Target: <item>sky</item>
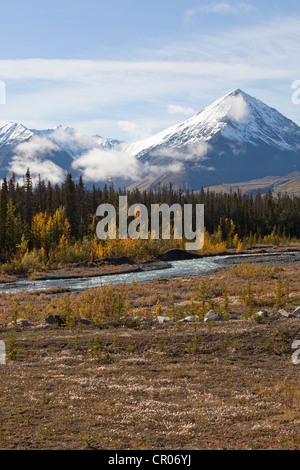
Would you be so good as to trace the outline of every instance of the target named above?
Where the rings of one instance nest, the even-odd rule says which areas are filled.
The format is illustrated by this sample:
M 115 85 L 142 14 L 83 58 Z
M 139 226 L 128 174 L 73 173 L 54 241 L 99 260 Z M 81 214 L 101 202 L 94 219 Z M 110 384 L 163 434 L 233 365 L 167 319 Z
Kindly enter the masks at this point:
M 235 88 L 239 88 L 270 105 L 300 124 L 300 105 L 292 102 L 293 83 L 300 80 L 300 0 L 257 1 L 239 1 L 153 0 L 149 2 L 134 0 L 75 0 L 27 1 L 15 0 L 1 5 L 0 50 L 0 98 L 6 85 L 6 104 L 0 104 L 0 120 L 19 122 L 31 128 L 44 129 L 61 125 L 75 127 L 88 133 L 129 141 L 142 139 L 185 120 Z

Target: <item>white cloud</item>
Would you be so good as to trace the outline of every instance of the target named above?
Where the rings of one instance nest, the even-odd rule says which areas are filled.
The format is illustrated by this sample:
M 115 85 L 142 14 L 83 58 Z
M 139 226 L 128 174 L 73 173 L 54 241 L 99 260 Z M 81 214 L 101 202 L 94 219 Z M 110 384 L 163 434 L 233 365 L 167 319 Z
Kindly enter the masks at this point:
M 54 140 L 54 142 L 61 146 L 68 145 L 72 139 L 72 142 L 76 147 L 87 148 L 95 146 L 95 143 L 92 138 L 88 135 L 76 129 L 71 128 L 67 128 L 60 126 L 55 129 L 51 135 L 51 140 Z
M 145 165 L 145 171 L 146 169 L 148 170 L 144 174 L 150 177 L 156 177 L 168 172 L 175 173 L 179 173 L 179 172 L 184 170 L 184 166 L 182 162 L 174 162 L 164 165 L 158 165 L 154 166 L 154 165 L 149 166 Z
M 22 156 L 26 159 L 31 159 L 37 156 L 41 157 L 52 152 L 60 150 L 58 146 L 50 140 L 46 138 L 38 136 L 33 136 L 30 140 L 21 143 L 17 145 L 16 150 L 17 155 Z
M 208 13 L 224 15 L 230 14 L 237 15 L 245 14 L 254 9 L 253 5 L 241 2 L 230 4 L 227 2 L 217 2 L 213 3 L 207 4 L 192 9 L 188 9 L 185 14 L 185 20 L 188 22 L 192 20 L 199 15 L 203 13 Z
M 110 178 L 124 178 L 135 181 L 147 176 L 156 176 L 165 172 L 178 172 L 183 169 L 183 162 L 188 161 L 200 162 L 206 159 L 210 146 L 205 142 L 201 142 L 196 144 L 188 144 L 181 149 L 163 148 L 156 150 L 151 156 L 162 158 L 155 165 L 151 165 L 147 162 L 141 161 L 132 150 L 132 148 L 125 144 L 121 144 L 112 149 L 104 149 L 94 148 L 72 162 L 72 169 L 80 171 L 85 181 L 104 181 Z
M 141 60 L 128 61 L 54 60 L 37 59 L 17 60 L 0 60 L 0 79 L 5 81 L 7 86 L 7 104 L 0 107 L 0 119 L 21 122 L 30 127 L 40 127 L 46 123 L 52 127 L 61 123 L 77 127 L 77 122 L 88 131 L 87 123 L 93 133 L 119 138 L 118 129 L 122 138 L 126 139 L 126 134 L 139 138 L 138 133 L 150 134 L 177 123 L 176 102 L 180 102 L 182 108 L 190 108 L 191 104 L 198 111 L 232 89 L 241 88 L 277 108 L 291 118 L 299 121 L 298 110 L 291 102 L 290 83 L 298 78 L 300 31 L 300 17 L 267 18 L 262 24 L 232 28 L 209 34 L 196 34 L 189 41 L 173 42 L 155 50 L 137 50 L 134 55 Z M 118 123 L 132 123 L 131 128 L 122 129 Z M 182 101 L 185 96 L 187 105 Z M 159 122 L 157 128 L 154 121 Z
M 76 170 L 80 170 L 85 181 L 104 181 L 110 178 L 117 177 L 126 178 L 134 180 L 138 178 L 142 172 L 142 168 L 141 164 L 135 156 L 123 150 L 122 145 L 118 148 L 110 150 L 99 149 L 97 148 L 91 150 L 74 161 L 73 160 L 72 167 Z
M 169 158 L 174 160 L 187 161 L 202 161 L 207 159 L 207 154 L 211 147 L 207 142 L 199 142 L 195 144 L 188 144 L 183 147 L 179 149 L 174 148 L 170 147 L 166 148 L 161 148 L 156 150 L 151 155 L 157 157 L 164 157 Z
M 233 154 L 236 156 L 237 156 L 241 154 L 245 154 L 247 150 L 247 146 L 241 143 L 239 144 L 240 143 L 232 144 L 234 143 L 229 143 L 229 145 Z
M 196 114 L 197 111 L 190 107 L 186 107 L 178 105 L 169 104 L 167 108 L 167 112 L 170 114 L 179 114 L 183 115 L 188 116 Z
M 15 174 L 17 178 L 25 175 L 28 168 L 30 168 L 31 176 L 34 183 L 38 181 L 38 177 L 40 174 L 41 179 L 50 180 L 53 184 L 60 183 L 64 180 L 66 173 L 63 169 L 50 160 L 45 160 L 44 157 L 60 149 L 52 142 L 46 138 L 35 136 L 28 141 L 22 143 L 16 146 L 15 153 L 10 163 L 9 170 L 10 172 Z
M 122 130 L 128 134 L 132 140 L 140 140 L 149 137 L 151 134 L 151 129 L 147 128 L 149 129 L 147 130 L 133 122 L 129 121 L 120 121 L 119 120 L 118 125 Z
M 118 124 L 124 131 L 130 133 L 130 134 L 134 134 L 140 131 L 136 123 L 127 121 L 119 121 Z
M 239 122 L 246 118 L 249 112 L 249 107 L 247 103 L 241 94 L 238 95 L 231 98 L 231 108 L 228 114 L 228 116 L 236 122 Z

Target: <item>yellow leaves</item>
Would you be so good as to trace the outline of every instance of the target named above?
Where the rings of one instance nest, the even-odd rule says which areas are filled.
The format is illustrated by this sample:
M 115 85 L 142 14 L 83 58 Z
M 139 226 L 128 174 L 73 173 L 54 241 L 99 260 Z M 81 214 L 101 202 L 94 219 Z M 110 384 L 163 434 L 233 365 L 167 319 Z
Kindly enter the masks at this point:
M 43 247 L 47 251 L 49 251 L 51 245 L 54 245 L 61 242 L 62 235 L 64 237 L 63 242 L 68 241 L 70 237 L 70 225 L 67 219 L 65 219 L 65 212 L 62 206 L 58 209 L 57 209 L 53 217 L 46 212 L 45 213 L 41 212 L 37 213 L 33 218 L 31 227 L 31 231 L 34 245 L 37 249 Z
M 105 257 L 105 252 L 104 248 L 100 242 L 97 247 L 94 249 L 95 257 L 96 259 L 100 259 Z
M 86 291 L 83 296 L 83 300 L 78 307 L 78 316 L 90 319 L 94 324 L 100 324 L 106 320 L 119 319 L 123 315 L 127 314 L 129 307 L 128 299 L 125 299 L 119 294 L 115 290 L 112 286 L 108 285 L 103 287 L 99 293 L 99 291 L 91 290 Z
M 67 246 L 68 244 L 68 240 L 65 236 L 64 234 L 63 234 L 60 239 L 59 244 L 59 245 L 63 247 L 63 246 Z
M 161 316 L 162 312 L 162 308 L 160 302 L 160 301 L 158 298 L 156 305 L 155 315 L 157 316 Z
M 236 252 L 239 253 L 241 252 L 239 251 L 241 251 L 243 247 L 243 243 L 240 241 L 238 241 L 237 249 Z
M 206 254 L 217 253 L 226 252 L 227 250 L 226 242 L 216 242 L 213 240 L 208 236 L 206 236 L 204 241 L 204 245 L 202 249 L 200 251 L 201 254 Z
M 40 212 L 33 217 L 32 223 L 31 230 L 35 244 L 38 247 L 42 245 L 43 244 L 47 243 L 47 239 L 49 235 L 49 227 L 48 218 L 47 214 Z
M 24 234 L 23 233 L 20 244 L 18 245 L 17 246 L 17 257 L 20 259 L 24 256 L 27 251 L 28 253 L 28 240 L 26 239 Z

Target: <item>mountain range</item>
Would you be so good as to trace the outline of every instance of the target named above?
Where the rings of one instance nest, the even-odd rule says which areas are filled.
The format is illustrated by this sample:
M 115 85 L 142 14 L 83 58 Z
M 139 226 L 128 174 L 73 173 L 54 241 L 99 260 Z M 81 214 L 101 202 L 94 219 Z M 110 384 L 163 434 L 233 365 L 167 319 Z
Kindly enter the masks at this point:
M 75 179 L 82 175 L 87 186 L 94 184 L 101 186 L 112 181 L 116 185 L 132 188 L 148 189 L 156 186 L 171 183 L 177 188 L 198 190 L 205 187 L 226 191 L 238 186 L 247 192 L 268 189 L 290 192 L 292 180 L 292 194 L 300 193 L 300 127 L 274 109 L 237 88 L 191 118 L 152 137 L 132 143 L 121 142 L 113 139 L 107 139 L 97 135 L 91 137 L 79 130 L 60 126 L 55 129 L 45 130 L 31 130 L 21 124 L 9 123 L 0 126 L 0 178 L 14 174 L 21 179 L 29 166 L 33 177 L 40 175 L 54 183 L 62 182 L 67 172 L 71 172 Z

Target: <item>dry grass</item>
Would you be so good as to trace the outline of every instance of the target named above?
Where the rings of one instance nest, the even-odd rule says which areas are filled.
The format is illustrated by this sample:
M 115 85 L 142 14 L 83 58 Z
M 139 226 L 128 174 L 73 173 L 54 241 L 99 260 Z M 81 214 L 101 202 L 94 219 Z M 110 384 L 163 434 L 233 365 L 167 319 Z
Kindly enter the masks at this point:
M 291 364 L 291 344 L 299 332 L 299 320 L 268 322 L 262 325 L 244 321 L 217 324 L 209 328 L 203 324 L 177 326 L 169 325 L 103 330 L 90 328 L 73 331 L 51 329 L 14 332 L 18 346 L 17 359 L 0 368 L 1 392 L 1 426 L 0 449 L 83 449 L 90 446 L 100 449 L 299 449 L 300 408 L 299 401 L 300 385 L 298 367 Z M 9 340 L 11 333 L 1 332 L 1 339 Z M 273 348 L 266 347 L 269 340 Z
M 89 447 L 104 449 L 300 449 L 300 394 L 299 367 L 291 363 L 293 341 L 300 338 L 300 323 L 298 319 L 282 320 L 265 319 L 262 324 L 243 319 L 248 308 L 241 300 L 241 293 L 250 280 L 258 307 L 276 308 L 276 285 L 280 277 L 283 286 L 289 285 L 289 293 L 284 299 L 289 310 L 300 304 L 299 266 L 267 268 L 253 264 L 236 269 L 230 268 L 208 276 L 158 280 L 146 283 L 114 286 L 114 293 L 130 301 L 132 314 L 142 312 L 151 318 L 132 327 L 120 326 L 73 328 L 0 329 L 0 339 L 11 345 L 11 357 L 6 366 L 0 366 L 1 396 L 0 421 L 1 426 L 0 449 L 84 449 Z M 180 325 L 176 323 L 159 325 L 151 321 L 159 298 L 163 313 L 177 312 L 183 314 L 200 309 L 199 288 L 203 281 L 208 286 L 209 294 L 217 310 L 222 308 L 225 286 L 229 297 L 231 315 L 240 319 L 206 325 L 202 322 Z M 17 309 L 18 316 L 38 322 L 51 309 L 61 313 L 59 305 L 66 305 L 67 296 L 55 297 L 42 293 L 19 293 L 13 297 L 3 294 L 0 298 L 2 322 L 8 323 Z M 74 309 L 86 304 L 88 296 L 101 298 L 101 288 L 87 293 L 74 294 L 68 298 Z
M 272 311 L 276 311 L 276 286 L 279 279 L 282 281 L 283 295 L 288 288 L 289 293 L 283 297 L 283 302 L 288 310 L 300 305 L 300 288 L 299 284 L 300 272 L 300 265 L 270 267 L 251 263 L 243 263 L 236 267 L 231 267 L 216 273 L 205 276 L 196 276 L 168 279 L 159 279 L 143 283 L 122 284 L 113 286 L 113 292 L 128 301 L 131 315 L 139 314 L 141 309 L 146 313 L 152 315 L 155 311 L 158 298 L 165 314 L 170 314 L 175 310 L 180 315 L 189 313 L 192 298 L 197 306 L 199 299 L 199 292 L 202 281 L 206 283 L 215 309 L 222 308 L 225 288 L 229 296 L 231 313 L 241 315 L 247 313 L 247 308 L 241 300 L 241 295 L 249 280 L 256 300 L 256 306 L 260 308 L 266 307 Z M 23 292 L 14 295 L 8 294 L 0 294 L 0 325 L 9 323 L 17 313 L 18 318 L 24 318 L 38 324 L 47 314 L 56 313 L 61 314 L 66 296 L 52 296 L 50 292 Z M 98 288 L 81 293 L 71 294 L 70 298 L 74 315 L 97 318 L 97 311 L 103 288 Z M 93 302 L 96 312 L 90 308 Z

